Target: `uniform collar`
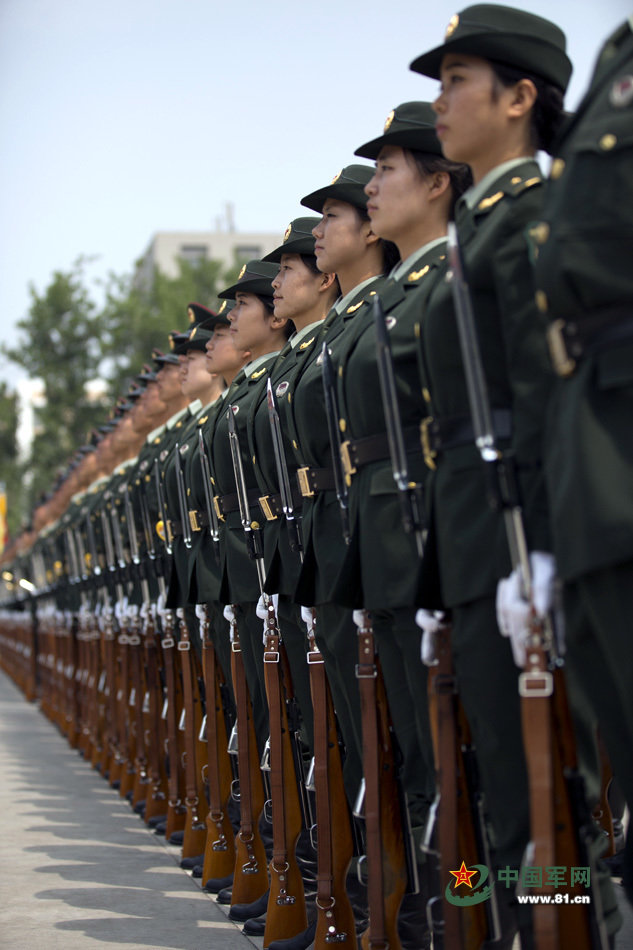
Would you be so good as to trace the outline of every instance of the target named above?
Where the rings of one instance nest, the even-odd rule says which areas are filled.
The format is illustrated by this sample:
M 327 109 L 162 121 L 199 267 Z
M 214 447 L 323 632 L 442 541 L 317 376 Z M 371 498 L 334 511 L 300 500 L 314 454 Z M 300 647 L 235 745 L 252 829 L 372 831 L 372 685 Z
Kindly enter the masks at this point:
M 381 278 L 383 275 L 375 275 L 358 284 L 344 296 L 337 300 L 333 307 L 337 314 L 341 315 L 349 305 L 354 298 L 358 297 L 360 293 L 366 289 L 375 281 Z
M 260 368 L 262 364 L 270 360 L 278 355 L 280 351 L 278 350 L 263 355 L 246 364 L 243 368 L 243 371 L 246 377 L 250 376 Z
M 166 428 L 171 431 L 184 416 L 189 413 L 189 405 L 184 408 L 170 417 L 166 424 Z
M 430 251 L 434 248 L 446 242 L 447 238 L 444 236 L 429 242 L 415 251 L 404 260 L 395 265 L 389 276 L 391 280 L 398 282 L 415 266 L 419 259 L 426 255 Z
M 465 203 L 468 209 L 472 210 L 486 194 L 496 182 L 513 169 L 522 165 L 526 162 L 535 160 L 530 156 L 520 157 L 502 163 L 490 171 L 476 184 L 471 186 L 461 197 L 460 202 Z
M 293 349 L 310 333 L 316 330 L 324 321 L 321 319 L 310 324 L 293 334 L 289 341 L 290 344 Z

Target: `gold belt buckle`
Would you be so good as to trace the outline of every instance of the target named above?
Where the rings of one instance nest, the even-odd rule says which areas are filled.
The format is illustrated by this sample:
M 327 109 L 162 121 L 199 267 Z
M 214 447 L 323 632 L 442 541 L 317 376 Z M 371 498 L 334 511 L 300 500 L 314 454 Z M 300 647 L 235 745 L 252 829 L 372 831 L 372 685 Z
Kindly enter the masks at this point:
M 353 465 L 350 454 L 350 441 L 348 440 L 340 444 L 340 455 L 346 482 L 348 486 L 351 484 L 351 476 L 357 472 L 357 468 Z
M 555 372 L 561 377 L 565 378 L 571 376 L 575 370 L 577 361 L 569 356 L 563 332 L 565 325 L 565 321 L 559 318 L 550 323 L 547 329 L 547 339 L 550 355 Z
M 432 416 L 428 416 L 421 421 L 420 426 L 420 434 L 424 460 L 428 468 L 432 470 L 436 470 L 436 465 L 435 460 L 437 457 L 437 451 L 433 450 L 431 446 L 430 435 L 430 428 L 434 421 Z
M 216 512 L 218 519 L 225 522 L 225 517 L 220 507 L 219 498 L 216 494 L 213 497 L 213 502 Z
M 198 513 L 196 509 L 188 510 L 188 514 L 191 530 L 194 532 L 198 532 L 201 530 L 201 526 L 198 521 Z
M 269 495 L 259 497 L 258 501 L 267 521 L 272 521 L 277 520 L 278 516 L 274 513 L 270 504 Z
M 311 488 L 309 481 L 308 474 L 310 470 L 308 466 L 298 469 L 297 478 L 300 491 L 303 497 L 313 497 L 315 493 Z

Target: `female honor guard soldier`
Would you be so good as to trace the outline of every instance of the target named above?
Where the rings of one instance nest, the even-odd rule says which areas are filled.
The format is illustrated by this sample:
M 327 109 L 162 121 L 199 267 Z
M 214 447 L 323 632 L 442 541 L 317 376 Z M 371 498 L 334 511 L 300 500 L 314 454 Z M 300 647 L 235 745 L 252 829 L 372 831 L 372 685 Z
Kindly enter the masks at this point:
M 381 400 L 367 395 L 380 392 L 380 381 L 376 357 L 376 334 L 373 316 L 370 310 L 357 319 L 345 335 L 338 353 L 339 409 L 354 470 L 350 486 L 350 517 L 354 544 L 349 547 L 335 594 L 337 602 L 369 610 L 376 639 L 393 723 L 403 759 L 402 773 L 416 845 L 420 842 L 430 806 L 435 797 L 435 776 L 428 718 L 426 670 L 420 662 L 419 633 L 415 617 L 421 562 L 414 532 L 404 533 L 400 501 L 394 479 Z M 400 416 L 407 448 L 408 480 L 422 485 L 427 475 L 419 440 L 419 418 L 425 414 L 420 388 L 415 327 L 424 317 L 424 305 L 429 293 L 445 270 L 447 221 L 460 194 L 470 182 L 469 168 L 444 159 L 435 131 L 435 117 L 429 103 L 411 102 L 398 106 L 388 117 L 383 135 L 357 149 L 356 154 L 376 160 L 376 172 L 365 188 L 372 229 L 376 234 L 395 243 L 402 257 L 379 292 L 392 350 Z M 420 897 L 406 897 L 397 924 L 403 946 L 423 947 L 426 922 L 425 904 L 431 893 L 426 866 L 419 867 Z M 422 853 L 417 849 L 415 858 L 422 863 Z
M 556 144 L 550 178 L 546 188 L 543 220 L 531 233 L 536 245 L 536 302 L 549 323 L 550 351 L 558 378 L 547 408 L 544 455 L 556 565 L 563 587 L 568 668 L 575 673 L 598 720 L 616 777 L 632 810 L 633 687 L 630 640 L 633 581 L 633 461 L 630 425 L 633 402 L 633 274 L 630 266 L 633 243 L 633 193 L 631 175 L 633 132 L 633 26 L 630 18 L 604 43 L 587 93 Z M 623 880 L 629 899 L 633 901 L 633 858 L 629 831 Z
M 456 222 L 470 290 L 497 441 L 502 450 L 511 447 L 516 457 L 530 551 L 548 551 L 549 537 L 540 460 L 547 357 L 534 301 L 532 272 L 525 236 L 526 226 L 541 214 L 542 176 L 534 157 L 538 148 L 548 148 L 560 124 L 563 94 L 571 71 L 563 33 L 551 22 L 518 10 L 487 4 L 470 7 L 451 19 L 444 44 L 417 58 L 410 68 L 442 81 L 440 94 L 434 103 L 437 133 L 447 158 L 470 164 L 475 183 L 457 203 Z M 427 429 L 433 440 L 433 471 L 429 481 L 429 530 L 423 576 L 423 604 L 428 608 L 449 607 L 452 617 L 452 647 L 459 692 L 472 730 L 493 836 L 493 865 L 519 868 L 530 836 L 527 781 L 520 722 L 518 675 L 509 644 L 499 635 L 495 613 L 495 591 L 499 578 L 509 571 L 509 554 L 502 513 L 490 507 L 484 471 L 475 445 L 451 288 L 442 281 L 431 292 L 422 326 L 425 384 L 428 391 Z M 509 898 L 501 907 L 505 946 L 510 946 L 518 923 L 524 946 L 531 946 L 530 923 L 519 918 Z M 440 583 L 429 583 L 437 570 Z

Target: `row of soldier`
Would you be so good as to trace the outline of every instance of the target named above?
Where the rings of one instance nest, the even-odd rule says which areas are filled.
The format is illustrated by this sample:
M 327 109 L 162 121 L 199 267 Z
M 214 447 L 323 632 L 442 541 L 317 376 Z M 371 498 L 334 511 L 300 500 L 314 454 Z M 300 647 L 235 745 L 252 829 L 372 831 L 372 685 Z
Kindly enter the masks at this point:
M 31 695 L 36 675 L 44 709 L 151 825 L 182 846 L 183 866 L 198 867 L 203 885 L 272 950 L 328 945 L 383 947 L 511 947 L 518 932 L 523 948 L 611 946 L 620 920 L 608 874 L 597 859 L 606 834 L 590 817 L 607 768 L 597 755 L 596 720 L 625 798 L 630 804 L 630 670 L 615 659 L 626 642 L 627 548 L 624 426 L 630 289 L 624 256 L 600 250 L 625 202 L 600 209 L 594 233 L 576 220 L 575 187 L 618 174 L 631 133 L 631 27 L 627 22 L 604 48 L 589 95 L 566 129 L 561 105 L 571 69 L 562 32 L 551 22 L 511 8 L 478 4 L 453 17 L 442 45 L 418 58 L 411 67 L 442 82 L 435 103 L 405 102 L 389 115 L 382 134 L 355 151 L 376 165 L 350 164 L 331 182 L 301 199 L 314 215 L 293 220 L 277 250 L 244 266 L 218 314 L 190 303 L 190 325 L 140 374 L 96 445 L 85 448 L 67 479 L 34 517 L 34 531 L 7 572 L 14 590 L 22 577 L 32 612 L 4 616 L 4 655 Z M 605 517 L 590 458 L 601 437 L 607 441 L 612 503 L 624 510 Z M 592 903 L 521 904 L 520 892 L 556 897 L 556 883 L 542 879 L 561 869 L 570 871 L 568 897 L 591 895 Z M 539 147 L 555 154 L 547 190 L 534 155 Z M 478 872 L 476 900 L 462 900 L 471 883 L 467 868 Z M 631 227 L 623 219 L 613 226 L 621 244 Z

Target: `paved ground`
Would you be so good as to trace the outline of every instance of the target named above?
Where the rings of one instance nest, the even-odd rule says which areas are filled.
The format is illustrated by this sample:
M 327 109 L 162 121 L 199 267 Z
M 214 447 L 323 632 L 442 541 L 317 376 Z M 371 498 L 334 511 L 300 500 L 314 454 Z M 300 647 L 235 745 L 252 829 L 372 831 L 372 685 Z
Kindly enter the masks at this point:
M 252 950 L 263 942 L 245 937 L 213 899 L 202 892 L 196 881 L 178 867 L 181 852 L 154 835 L 96 772 L 91 769 L 33 704 L 28 703 L 4 673 L 0 672 L 0 803 L 2 854 L 0 869 L 0 949 L 5 950 L 121 950 Z
M 0 864 L 0 950 L 122 950 L 261 950 L 262 940 L 247 938 L 226 916 L 226 910 L 201 891 L 198 882 L 179 868 L 180 851 L 152 834 L 113 789 L 76 753 L 34 704 L 28 703 L 4 673 L 0 670 L 0 802 L 2 857 Z M 616 950 L 633 950 L 633 913 L 622 897 L 620 903 L 625 922 L 616 942 Z

